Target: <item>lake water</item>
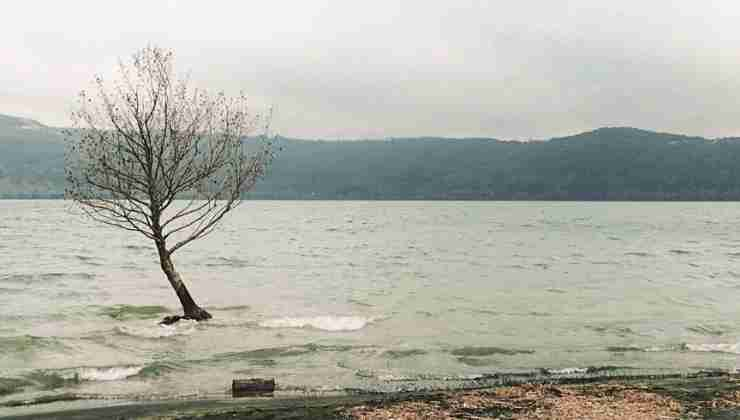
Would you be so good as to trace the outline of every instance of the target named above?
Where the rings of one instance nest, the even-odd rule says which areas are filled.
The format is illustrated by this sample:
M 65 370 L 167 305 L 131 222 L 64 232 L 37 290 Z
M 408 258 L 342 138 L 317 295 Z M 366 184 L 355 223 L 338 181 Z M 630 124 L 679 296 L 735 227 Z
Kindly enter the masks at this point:
M 233 377 L 275 377 L 281 392 L 310 392 L 348 389 L 384 390 L 425 386 L 457 386 L 485 374 L 550 370 L 550 374 L 582 372 L 587 367 L 658 373 L 737 368 L 740 348 L 740 203 L 433 202 L 245 202 L 209 237 L 178 252 L 173 259 L 196 300 L 215 316 L 204 323 L 182 322 L 170 328 L 156 324 L 163 316 L 180 312 L 178 301 L 160 270 L 153 246 L 139 235 L 94 224 L 73 213 L 64 201 L 0 201 L 0 403 L 69 392 L 95 400 L 226 396 Z M 0 408 L 0 415 L 15 411 Z

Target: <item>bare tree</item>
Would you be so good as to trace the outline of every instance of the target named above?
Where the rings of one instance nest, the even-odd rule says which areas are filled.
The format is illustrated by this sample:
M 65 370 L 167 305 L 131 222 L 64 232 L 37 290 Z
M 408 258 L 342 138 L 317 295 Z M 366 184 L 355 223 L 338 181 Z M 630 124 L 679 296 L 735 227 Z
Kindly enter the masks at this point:
M 265 134 L 258 137 L 248 137 L 266 120 L 250 112 L 245 96 L 228 97 L 222 93 L 214 95 L 192 87 L 186 78 L 176 78 L 173 71 L 173 54 L 158 47 L 147 47 L 135 53 L 129 63 L 119 63 L 120 75 L 110 83 L 97 76 L 93 93 L 80 92 L 78 105 L 73 113 L 74 128 L 70 132 L 66 158 L 66 197 L 75 201 L 84 213 L 97 222 L 141 234 L 153 241 L 158 253 L 161 267 L 182 304 L 185 319 L 207 320 L 212 316 L 196 304 L 175 268 L 171 255 L 186 245 L 211 233 L 224 216 L 239 204 L 242 196 L 264 173 L 272 158 L 271 143 Z M 180 317 L 168 317 L 171 322 Z

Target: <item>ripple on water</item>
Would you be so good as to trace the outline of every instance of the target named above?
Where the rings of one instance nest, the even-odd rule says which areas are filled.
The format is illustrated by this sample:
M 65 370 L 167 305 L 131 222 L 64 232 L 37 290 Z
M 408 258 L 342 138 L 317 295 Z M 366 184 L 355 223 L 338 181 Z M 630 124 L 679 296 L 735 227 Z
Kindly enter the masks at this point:
M 246 311 L 251 310 L 251 306 L 249 305 L 232 305 L 230 306 L 223 306 L 219 307 L 219 306 L 208 308 L 213 310 L 222 311 Z
M 289 346 L 262 348 L 236 352 L 231 352 L 219 353 L 205 359 L 200 360 L 197 362 L 225 362 L 251 360 L 270 360 L 282 358 L 294 357 L 323 352 L 347 352 L 356 349 L 364 349 L 368 346 L 332 345 L 321 345 L 310 343 L 303 345 Z
M 623 255 L 629 256 L 644 257 L 652 257 L 655 255 L 648 252 L 636 251 L 632 252 L 627 252 Z
M 458 357 L 457 360 L 458 362 L 468 366 L 475 367 L 481 367 L 495 365 L 500 364 L 500 361 L 494 359 L 481 357 Z
M 404 349 L 402 350 L 388 350 L 382 353 L 382 356 L 392 359 L 399 359 L 412 357 L 417 356 L 425 355 L 429 352 L 421 349 Z
M 91 280 L 95 278 L 95 274 L 83 272 L 50 272 L 46 273 L 11 274 L 0 277 L 0 281 L 5 282 L 19 284 L 27 284 L 46 283 L 54 281 L 58 281 L 66 278 L 75 279 Z
M 157 305 L 137 305 L 117 304 L 119 305 L 114 305 L 102 307 L 98 311 L 99 314 L 119 321 L 137 319 L 152 319 L 157 318 L 166 313 L 170 312 L 169 308 Z
M 740 354 L 740 343 L 704 343 L 696 344 L 686 343 L 681 346 L 682 350 L 686 351 L 704 353 L 717 353 Z
M 210 267 L 226 267 L 243 268 L 252 264 L 246 260 L 241 259 L 237 258 L 219 257 L 212 261 L 205 263 L 205 266 Z
M 32 385 L 32 382 L 24 379 L 16 378 L 8 378 L 0 377 L 0 396 L 4 396 L 23 391 L 25 387 Z
M 723 335 L 730 330 L 729 326 L 721 325 L 715 325 L 700 324 L 692 326 L 686 327 L 686 330 L 690 331 L 697 334 L 707 336 L 719 336 Z
M 298 317 L 274 318 L 259 322 L 259 326 L 265 328 L 311 328 L 330 332 L 353 331 L 359 330 L 378 320 L 380 318 L 370 317 L 348 316 L 320 316 L 316 317 Z
M 196 331 L 198 322 L 193 320 L 183 320 L 171 325 L 165 325 L 159 324 L 138 326 L 126 325 L 116 326 L 113 333 L 120 335 L 143 339 L 159 339 L 190 335 Z
M 676 351 L 681 350 L 682 346 L 654 346 L 644 347 L 628 345 L 629 346 L 609 346 L 604 349 L 607 351 L 613 353 L 643 352 L 663 352 Z
M 19 335 L 21 336 L 0 337 L 0 356 L 5 355 L 15 355 L 28 356 L 32 353 L 44 349 L 48 349 L 64 351 L 66 347 L 61 341 L 54 337 L 43 337 L 28 335 Z
M 595 325 L 587 325 L 583 328 L 595 332 L 599 334 L 608 335 L 612 335 L 620 337 L 625 337 L 629 336 L 640 335 L 632 329 L 628 327 L 613 326 Z
M 140 365 L 119 365 L 117 366 L 85 366 L 70 368 L 41 370 L 37 370 L 25 375 L 24 379 L 31 383 L 35 388 L 43 390 L 52 390 L 66 387 L 72 385 L 78 384 L 84 381 L 116 381 L 139 375 L 146 366 Z
M 85 255 L 74 255 L 74 258 L 79 261 L 86 265 L 95 266 L 101 266 L 104 264 L 98 261 L 100 259 Z
M 531 354 L 536 353 L 532 350 L 511 349 L 499 347 L 487 346 L 482 346 L 478 347 L 474 346 L 466 346 L 451 351 L 450 353 L 455 356 L 469 357 L 474 356 L 482 356 L 503 355 L 510 356 L 524 354 Z

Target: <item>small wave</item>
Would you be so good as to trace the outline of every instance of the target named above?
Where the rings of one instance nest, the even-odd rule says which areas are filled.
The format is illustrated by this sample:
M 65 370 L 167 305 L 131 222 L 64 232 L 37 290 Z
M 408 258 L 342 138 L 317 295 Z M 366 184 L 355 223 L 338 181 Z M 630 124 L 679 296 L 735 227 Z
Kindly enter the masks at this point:
M 137 245 L 128 245 L 124 246 L 124 248 L 129 250 L 136 251 L 146 251 L 150 250 L 150 248 L 145 246 Z
M 675 255 L 688 255 L 692 254 L 692 252 L 687 250 L 679 249 L 672 249 L 668 251 L 668 252 Z
M 497 311 L 486 309 L 472 309 L 471 312 L 477 314 L 487 315 L 492 316 L 498 316 L 502 314 L 502 313 Z
M 533 354 L 534 350 L 507 349 L 509 348 L 481 346 L 481 347 L 470 346 L 459 348 L 451 351 L 451 354 L 455 356 L 470 357 L 477 357 L 497 355 L 503 355 L 510 356 L 524 354 Z
M 316 350 L 305 346 L 286 346 L 284 347 L 276 347 L 251 350 L 236 352 L 230 352 L 217 354 L 205 361 L 227 361 L 250 360 L 271 360 L 275 358 L 288 357 L 294 357 L 314 352 Z
M 589 262 L 593 265 L 622 265 L 622 263 L 618 261 L 602 260 L 598 260 Z
M 493 365 L 498 363 L 497 361 L 490 359 L 486 358 L 472 357 L 457 357 L 457 361 L 468 366 L 475 367 L 481 367 Z
M 17 378 L 8 378 L 0 377 L 0 396 L 8 395 L 22 391 L 25 387 L 31 384 L 29 381 Z
M 83 263 L 87 265 L 95 266 L 99 266 L 103 265 L 102 263 L 98 262 L 96 258 L 84 255 L 74 255 L 75 259 L 76 259 Z
M 637 251 L 639 252 L 627 252 L 623 255 L 631 256 L 642 257 L 649 257 L 653 256 L 653 254 L 646 252 L 641 252 Z
M 303 345 L 264 348 L 235 352 L 231 352 L 216 354 L 212 358 L 200 360 L 201 362 L 251 360 L 270 360 L 278 358 L 300 356 L 313 353 L 326 352 L 346 352 L 360 347 L 337 345 L 321 345 L 311 343 Z
M 696 333 L 700 335 L 709 336 L 719 336 L 724 335 L 727 330 L 727 327 L 721 326 L 712 326 L 703 324 L 699 324 L 699 325 L 687 327 L 686 330 Z
M 527 268 L 525 266 L 518 264 L 512 264 L 510 265 L 505 265 L 502 267 L 507 268 L 524 270 Z
M 588 373 L 589 369 L 585 368 L 571 367 L 572 368 L 550 369 L 542 369 L 542 373 L 549 375 L 568 375 L 583 374 Z
M 20 336 L 0 337 L 0 355 L 4 355 L 17 353 L 22 355 L 26 353 L 46 348 L 54 348 L 63 350 L 65 347 L 60 341 L 53 337 L 42 337 L 27 335 Z
M 562 289 L 556 288 L 549 288 L 544 290 L 546 291 L 546 292 L 558 294 L 567 294 L 567 291 Z
M 258 324 L 264 328 L 312 328 L 325 331 L 337 332 L 342 331 L 355 331 L 363 328 L 377 319 L 352 316 L 318 316 L 320 317 L 292 318 L 276 318 L 263 321 Z
M 360 306 L 367 307 L 372 307 L 373 305 L 358 299 L 348 299 L 347 301 L 348 303 Z
M 19 274 L 15 274 L 3 276 L 0 280 L 4 282 L 14 283 L 29 284 L 41 282 L 44 283 L 59 280 L 65 278 L 81 279 L 90 280 L 96 277 L 93 273 L 79 272 L 72 272 L 68 273 L 56 272 L 51 272 L 49 273 Z
M 37 387 L 43 390 L 53 390 L 80 383 L 84 381 L 114 381 L 121 380 L 138 375 L 146 366 L 128 365 L 122 365 L 120 366 L 90 367 L 86 366 L 81 367 L 49 370 L 39 370 L 30 373 L 24 377 Z
M 113 381 L 125 379 L 139 374 L 145 367 L 143 366 L 112 366 L 110 367 L 82 367 L 77 369 L 75 372 L 80 381 Z
M 135 374 L 130 377 L 145 378 L 151 378 L 158 377 L 175 370 L 184 368 L 180 365 L 172 362 L 155 362 L 145 366 Z
M 52 390 L 79 383 L 79 378 L 72 369 L 65 369 L 67 370 L 53 371 L 37 370 L 25 375 L 24 378 L 28 380 L 35 387 L 42 390 Z
M 682 347 L 685 351 L 694 352 L 726 353 L 733 354 L 740 354 L 740 343 L 733 343 L 697 344 L 693 344 L 686 343 Z
M 25 292 L 23 289 L 8 288 L 0 287 L 0 294 L 2 295 L 17 294 L 21 294 Z
M 672 346 L 673 347 L 650 346 L 651 347 L 628 346 L 610 346 L 606 347 L 606 351 L 614 353 L 637 352 L 657 352 L 674 351 L 680 349 L 680 347 Z
M 115 305 L 104 307 L 98 312 L 102 315 L 107 316 L 116 320 L 143 319 L 150 319 L 159 317 L 160 315 L 169 311 L 169 309 L 165 307 L 157 305 L 134 305 L 118 304 L 120 305 Z
M 137 327 L 133 326 L 117 326 L 114 330 L 117 334 L 140 338 L 145 338 L 152 339 L 186 335 L 192 334 L 196 329 L 197 321 L 191 320 L 182 320 L 172 325 L 165 325 L 159 324 L 148 326 Z
M 632 369 L 628 367 L 610 366 L 593 366 L 589 367 L 573 367 L 554 369 L 546 368 L 540 369 L 540 373 L 547 375 L 572 375 L 595 374 L 601 374 L 615 371 Z
M 234 305 L 230 306 L 216 307 L 208 308 L 213 310 L 222 311 L 246 311 L 251 309 L 251 305 Z
M 1 277 L 0 276 L 0 281 L 4 282 L 21 283 L 26 283 L 30 282 L 33 278 L 31 275 L 21 274 L 13 274 L 9 275 L 5 275 Z
M 406 350 L 388 350 L 383 352 L 383 356 L 393 359 L 398 359 L 411 357 L 423 355 L 427 354 L 427 351 L 420 349 L 408 349 Z
M 215 261 L 206 263 L 205 266 L 210 267 L 230 267 L 241 268 L 249 266 L 250 264 L 248 261 L 237 258 L 218 257 Z
M 585 328 L 599 334 L 614 335 L 621 337 L 626 337 L 632 335 L 639 335 L 635 331 L 628 327 L 611 326 L 595 325 L 586 325 Z

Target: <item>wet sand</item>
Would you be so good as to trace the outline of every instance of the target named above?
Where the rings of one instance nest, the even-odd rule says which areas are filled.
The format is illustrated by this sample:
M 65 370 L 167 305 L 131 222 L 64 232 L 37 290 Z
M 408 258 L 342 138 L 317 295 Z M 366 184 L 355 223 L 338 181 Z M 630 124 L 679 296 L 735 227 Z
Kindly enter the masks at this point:
M 143 403 L 124 403 L 114 406 L 85 409 L 72 409 L 10 417 L 21 419 L 58 419 L 62 420 L 105 419 L 205 419 L 209 420 L 236 419 L 357 419 L 367 420 L 393 418 L 400 419 L 500 419 L 525 420 L 617 419 L 634 420 L 700 419 L 717 420 L 740 419 L 740 375 L 717 372 L 708 372 L 690 375 L 615 377 L 563 378 L 463 390 L 320 396 L 244 398 L 220 401 L 174 401 Z

